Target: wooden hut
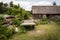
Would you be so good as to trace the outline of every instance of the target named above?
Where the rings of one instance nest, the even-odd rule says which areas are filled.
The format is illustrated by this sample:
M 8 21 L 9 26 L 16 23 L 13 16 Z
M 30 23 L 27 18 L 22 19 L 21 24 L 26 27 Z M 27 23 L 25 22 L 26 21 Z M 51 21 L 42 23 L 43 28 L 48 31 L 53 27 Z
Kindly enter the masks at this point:
M 58 5 L 54 6 L 32 6 L 32 14 L 34 19 L 39 19 L 43 17 L 45 14 L 47 18 L 51 18 L 58 17 L 60 18 L 60 6 L 56 6 Z

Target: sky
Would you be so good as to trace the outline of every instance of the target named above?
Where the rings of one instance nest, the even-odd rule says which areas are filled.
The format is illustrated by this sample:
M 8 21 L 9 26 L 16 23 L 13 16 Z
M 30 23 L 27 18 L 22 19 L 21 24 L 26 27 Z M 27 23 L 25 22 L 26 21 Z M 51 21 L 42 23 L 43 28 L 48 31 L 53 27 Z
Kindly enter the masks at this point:
M 1 3 L 1 1 L 5 3 L 10 3 L 10 1 L 13 1 L 13 4 L 18 5 L 16 4 L 20 4 L 20 5 L 23 9 L 28 10 L 30 11 L 33 5 L 36 6 L 43 6 L 52 5 L 54 1 L 55 2 L 56 2 L 57 5 L 60 5 L 60 0 L 0 0 Z

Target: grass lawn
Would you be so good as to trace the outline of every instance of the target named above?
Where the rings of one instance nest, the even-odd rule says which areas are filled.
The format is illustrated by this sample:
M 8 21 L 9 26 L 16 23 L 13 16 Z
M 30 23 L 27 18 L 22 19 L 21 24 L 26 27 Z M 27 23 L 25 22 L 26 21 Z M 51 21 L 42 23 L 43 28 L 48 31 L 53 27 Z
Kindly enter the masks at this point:
M 29 31 L 26 33 L 19 34 L 19 33 L 16 34 L 12 36 L 9 40 L 60 40 L 60 26 L 59 26 L 55 24 L 47 24 L 45 25 L 39 25 L 35 26 L 35 30 Z

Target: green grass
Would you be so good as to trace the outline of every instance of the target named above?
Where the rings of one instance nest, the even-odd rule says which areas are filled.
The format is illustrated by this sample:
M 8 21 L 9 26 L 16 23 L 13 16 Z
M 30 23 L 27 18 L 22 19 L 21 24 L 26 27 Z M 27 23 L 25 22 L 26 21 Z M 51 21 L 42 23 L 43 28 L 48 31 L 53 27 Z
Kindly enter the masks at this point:
M 9 39 L 10 40 L 60 40 L 60 26 L 59 26 L 55 24 L 47 24 L 43 25 L 39 25 L 35 26 L 35 30 L 31 31 L 29 31 L 26 33 L 19 34 L 19 33 L 16 34 Z

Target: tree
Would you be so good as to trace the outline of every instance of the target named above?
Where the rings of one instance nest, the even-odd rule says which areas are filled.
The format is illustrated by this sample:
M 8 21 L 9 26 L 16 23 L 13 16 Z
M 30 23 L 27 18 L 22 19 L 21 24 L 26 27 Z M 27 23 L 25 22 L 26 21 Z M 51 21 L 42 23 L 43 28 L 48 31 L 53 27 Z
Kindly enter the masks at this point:
M 6 3 L 5 2 L 4 7 L 7 7 L 9 5 Z
M 7 14 L 10 15 L 12 15 L 12 8 L 8 8 Z
M 56 5 L 56 2 L 54 2 L 53 5 Z
M 28 19 L 28 17 L 26 13 L 24 16 L 24 19 Z
M 3 2 L 0 2 L 0 13 L 2 13 L 3 15 L 4 11 Z
M 0 7 L 3 6 L 3 2 L 0 2 Z
M 10 7 L 13 7 L 13 1 L 10 2 Z
M 18 9 L 18 6 L 16 5 L 14 5 L 14 8 Z
M 18 8 L 20 8 L 20 5 L 18 3 Z

